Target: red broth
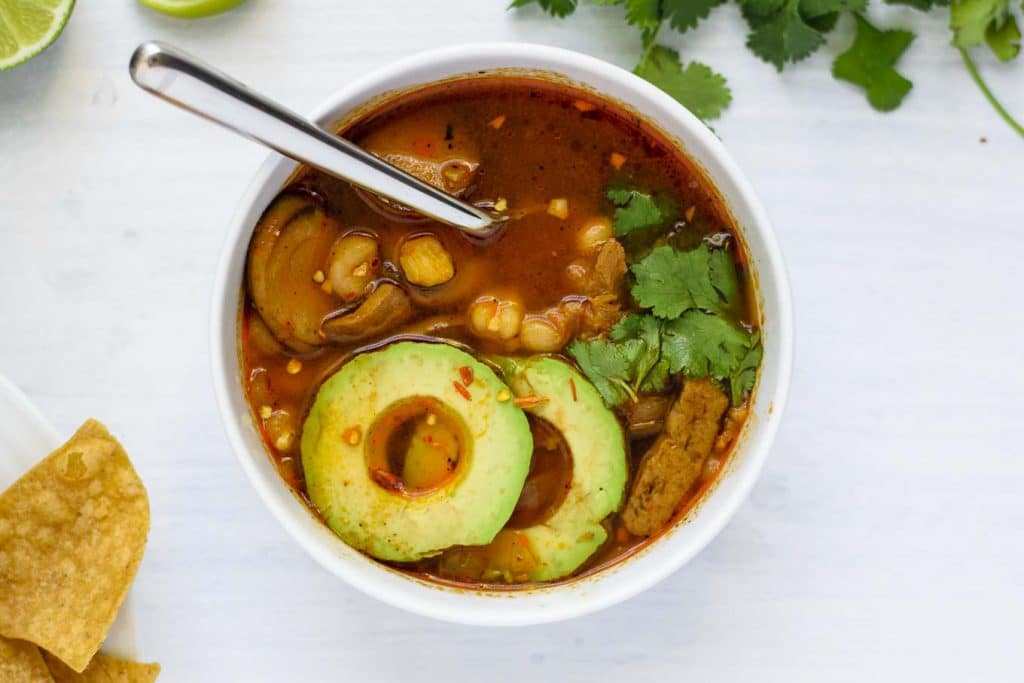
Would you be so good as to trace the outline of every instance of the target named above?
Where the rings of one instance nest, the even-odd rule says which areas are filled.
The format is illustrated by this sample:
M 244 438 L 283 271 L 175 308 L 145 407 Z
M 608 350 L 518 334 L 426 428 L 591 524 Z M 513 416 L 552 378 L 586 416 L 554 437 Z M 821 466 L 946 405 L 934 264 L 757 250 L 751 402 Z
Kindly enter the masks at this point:
M 322 380 L 355 351 L 398 332 L 441 337 L 470 347 L 474 353 L 511 353 L 506 342 L 476 337 L 466 327 L 467 309 L 482 294 L 513 295 L 527 312 L 545 311 L 582 294 L 570 272 L 585 257 L 578 233 L 592 218 L 611 217 L 614 210 L 604 192 L 613 182 L 670 197 L 681 211 L 676 240 L 695 244 L 708 239 L 729 249 L 739 269 L 746 296 L 741 321 L 749 329 L 757 328 L 758 314 L 735 224 L 707 178 L 684 153 L 630 112 L 593 94 L 531 77 L 483 76 L 425 87 L 389 101 L 339 132 L 348 139 L 379 154 L 410 152 L 419 158 L 455 159 L 457 177 L 471 170 L 472 181 L 462 189 L 467 200 L 504 208 L 513 219 L 497 240 L 483 244 L 470 241 L 454 229 L 434 222 L 413 221 L 341 181 L 304 166 L 281 192 L 315 195 L 344 232 L 355 230 L 379 239 L 380 259 L 396 264 L 403 242 L 424 232 L 436 236 L 457 266 L 457 276 L 448 284 L 414 297 L 414 313 L 400 328 L 352 343 L 331 344 L 300 353 L 283 347 L 262 323 L 247 290 L 244 294 L 240 347 L 246 394 L 255 420 L 281 476 L 299 494 L 305 496 L 299 444 L 303 419 Z M 551 425 L 531 419 L 536 448 L 528 481 L 512 519 L 493 547 L 458 550 L 397 568 L 433 580 L 461 585 L 520 586 L 527 582 L 513 571 L 488 574 L 479 569 L 495 557 L 520 553 L 515 529 L 542 519 L 559 503 L 572 469 L 572 455 Z M 652 537 L 629 534 L 618 513 L 605 520 L 609 540 L 572 576 L 582 575 L 626 557 Z M 703 475 L 678 508 L 675 520 L 694 504 L 724 468 L 728 451 L 708 459 Z M 641 429 L 629 441 L 631 476 L 655 437 Z M 391 443 L 407 444 L 409 430 L 423 428 L 409 422 Z M 449 439 L 451 467 L 457 466 L 459 443 Z M 626 294 L 620 301 L 625 313 L 636 307 Z M 619 411 L 628 435 L 631 416 Z M 557 216 L 563 199 L 568 215 Z M 401 459 L 400 455 L 385 453 L 380 458 Z

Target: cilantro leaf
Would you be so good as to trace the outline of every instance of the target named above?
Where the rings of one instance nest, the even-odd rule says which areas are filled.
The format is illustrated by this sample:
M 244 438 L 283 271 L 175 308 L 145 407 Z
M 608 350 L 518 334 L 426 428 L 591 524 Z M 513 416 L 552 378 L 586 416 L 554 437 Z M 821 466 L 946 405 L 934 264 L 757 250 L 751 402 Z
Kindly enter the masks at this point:
M 651 369 L 647 375 L 639 385 L 639 391 L 649 393 L 658 393 L 664 391 L 667 387 L 671 374 L 668 360 L 662 356 Z
M 636 400 L 636 395 L 629 381 L 634 375 L 634 362 L 642 344 L 639 340 L 631 340 L 621 343 L 612 343 L 604 340 L 596 339 L 585 341 L 577 340 L 571 343 L 567 350 L 608 405 L 615 406 L 630 400 Z
M 755 26 L 748 38 L 747 45 L 752 51 L 764 60 L 774 65 L 780 72 L 788 61 L 794 63 L 807 57 L 820 47 L 825 41 L 823 34 L 805 22 L 799 11 L 799 0 L 786 0 L 784 6 L 772 17 Z
M 856 14 L 857 29 L 854 41 L 850 48 L 835 59 L 832 71 L 835 78 L 847 81 L 864 88 L 870 105 L 880 111 L 890 111 L 898 107 L 912 87 L 912 83 L 897 72 L 893 66 L 915 37 L 912 32 L 901 30 L 880 30 L 871 25 L 862 15 Z
M 657 319 L 649 315 L 637 313 L 632 313 L 623 317 L 609 332 L 609 337 L 614 341 L 623 341 L 631 339 L 638 339 L 655 348 L 660 345 L 660 324 Z
M 952 5 L 950 15 L 950 27 L 954 33 L 953 42 L 955 46 L 965 48 L 981 44 L 984 40 L 989 30 L 999 30 L 1010 15 L 1009 0 L 957 0 Z
M 1000 61 L 1009 61 L 1015 58 L 1020 52 L 1021 33 L 1011 9 L 1009 0 L 954 0 L 950 14 L 950 26 L 954 33 L 953 44 L 960 48 L 967 48 L 985 42 Z
M 635 390 L 640 390 L 661 358 L 661 323 L 653 316 L 633 313 L 626 316 L 613 327 L 609 334 L 610 338 L 614 341 L 619 342 L 635 340 L 641 343 L 633 359 L 633 377 L 631 384 Z
M 860 12 L 866 8 L 868 0 L 739 0 L 743 14 L 752 30 L 747 42 L 748 47 L 764 60 L 774 65 L 781 71 L 786 63 L 795 63 L 810 55 L 824 43 L 824 34 L 833 29 L 840 13 L 846 11 Z
M 731 101 L 732 97 L 724 77 L 718 74 L 702 63 L 690 62 L 684 68 L 676 51 L 660 45 L 655 45 L 649 49 L 641 63 L 634 69 L 634 73 L 662 89 L 702 120 L 709 120 L 718 117 Z
M 726 309 L 733 311 L 741 300 L 740 286 L 736 265 L 728 251 L 724 249 L 715 249 L 710 251 L 709 264 L 709 274 L 711 284 L 718 293 Z
M 627 22 L 644 30 L 655 30 L 663 20 L 668 20 L 671 26 L 681 32 L 695 27 L 700 20 L 706 18 L 714 7 L 723 4 L 726 0 L 596 0 L 599 5 L 625 4 Z
M 670 202 L 657 200 L 649 194 L 627 189 L 613 187 L 606 190 L 606 195 L 610 201 L 617 206 L 613 219 L 616 237 L 623 237 L 635 231 L 660 225 L 671 218 L 675 208 Z
M 731 308 L 734 302 L 727 297 L 735 297 L 738 291 L 738 284 L 734 289 L 722 272 L 724 265 L 718 256 L 714 256 L 706 243 L 691 251 L 678 251 L 669 246 L 661 246 L 654 249 L 643 259 L 630 268 L 637 281 L 631 292 L 641 306 L 652 309 L 654 315 L 666 319 L 676 318 L 685 311 L 698 308 L 711 312 L 724 312 Z M 713 261 L 718 272 L 712 277 Z
M 1014 16 L 1009 15 L 1001 26 L 990 25 L 986 31 L 985 40 L 989 47 L 999 60 L 1004 62 L 1009 61 L 1017 57 L 1021 50 L 1021 33 Z
M 653 30 L 661 23 L 661 16 L 660 0 L 625 0 L 626 14 L 626 19 L 628 23 L 644 30 Z
M 731 397 L 733 406 L 737 406 L 741 404 L 747 395 L 753 388 L 763 355 L 763 348 L 759 341 L 759 334 L 755 333 L 752 339 L 753 345 L 741 361 L 738 368 L 732 373 L 729 379 Z
M 691 379 L 707 377 L 722 379 L 729 377 L 739 369 L 744 358 L 754 343 L 751 335 L 719 316 L 691 309 L 680 317 L 665 324 L 663 328 L 662 351 L 663 357 L 668 361 L 670 372 L 682 371 L 686 377 Z
M 553 16 L 561 18 L 572 14 L 578 6 L 578 0 L 513 0 L 508 6 L 508 10 L 521 7 L 535 3 L 539 4 L 541 8 Z
M 668 19 L 672 28 L 684 33 L 687 29 L 695 28 L 700 20 L 706 18 L 714 7 L 723 4 L 726 0 L 662 0 L 662 10 L 664 17 Z

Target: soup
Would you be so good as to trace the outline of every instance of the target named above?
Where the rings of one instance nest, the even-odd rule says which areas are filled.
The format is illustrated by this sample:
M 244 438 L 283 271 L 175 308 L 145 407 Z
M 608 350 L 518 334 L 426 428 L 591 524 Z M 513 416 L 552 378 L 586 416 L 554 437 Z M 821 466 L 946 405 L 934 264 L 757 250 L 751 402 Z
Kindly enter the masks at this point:
M 721 474 L 745 422 L 761 359 L 759 316 L 741 241 L 714 188 L 683 152 L 635 115 L 589 92 L 532 77 L 481 75 L 437 84 L 394 98 L 340 130 L 341 135 L 404 170 L 464 200 L 509 216 L 504 229 L 488 240 L 475 239 L 308 167 L 301 167 L 255 225 L 242 295 L 240 350 L 245 391 L 253 416 L 283 479 L 342 540 L 380 562 L 433 581 L 502 589 L 569 580 L 617 562 L 674 525 Z

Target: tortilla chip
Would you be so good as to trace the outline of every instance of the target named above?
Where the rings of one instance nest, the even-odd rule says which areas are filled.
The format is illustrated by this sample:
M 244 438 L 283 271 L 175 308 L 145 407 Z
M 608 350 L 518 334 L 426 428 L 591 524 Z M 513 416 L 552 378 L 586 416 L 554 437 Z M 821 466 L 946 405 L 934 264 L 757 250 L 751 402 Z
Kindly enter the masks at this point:
M 141 560 L 149 527 L 149 506 L 145 490 L 122 447 L 99 422 L 90 420 L 63 446 L 43 460 L 0 495 L 0 635 L 30 641 L 60 658 L 75 671 L 82 671 L 100 647 L 131 584 Z
M 80 673 L 76 673 L 59 660 L 48 653 L 44 653 L 45 663 L 55 683 L 153 683 L 157 678 L 161 669 L 160 664 L 150 663 L 139 663 L 98 653 L 86 669 Z
M 0 637 L 0 681 L 12 683 L 54 683 L 38 648 L 34 645 L 25 641 L 13 640 Z

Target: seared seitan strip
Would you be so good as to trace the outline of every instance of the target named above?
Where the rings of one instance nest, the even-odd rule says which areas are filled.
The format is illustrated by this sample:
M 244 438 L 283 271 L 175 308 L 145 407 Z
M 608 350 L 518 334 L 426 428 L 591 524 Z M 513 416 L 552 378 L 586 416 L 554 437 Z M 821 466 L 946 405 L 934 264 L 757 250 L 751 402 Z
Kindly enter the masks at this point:
M 664 431 L 644 456 L 640 464 L 623 516 L 627 530 L 634 535 L 645 536 L 655 533 L 668 523 L 686 495 L 700 478 L 705 460 L 714 447 L 723 416 L 729 406 L 729 398 L 709 380 L 686 381 L 683 391 L 667 415 Z
M 747 418 L 749 411 L 749 405 L 745 403 L 739 406 L 730 408 L 726 417 L 721 431 L 717 437 L 714 446 L 714 452 L 718 455 L 722 455 L 726 453 L 730 450 L 739 434 Z

